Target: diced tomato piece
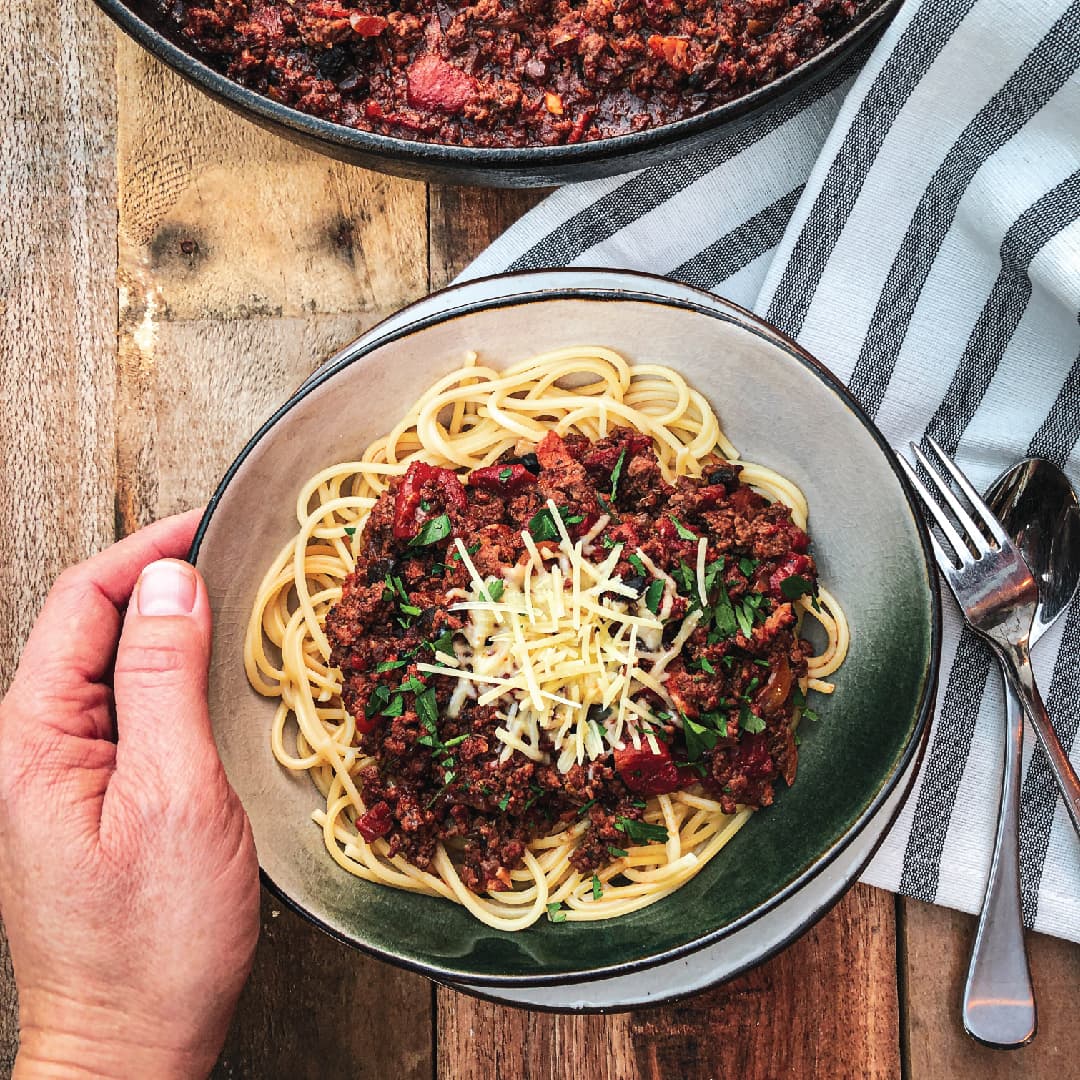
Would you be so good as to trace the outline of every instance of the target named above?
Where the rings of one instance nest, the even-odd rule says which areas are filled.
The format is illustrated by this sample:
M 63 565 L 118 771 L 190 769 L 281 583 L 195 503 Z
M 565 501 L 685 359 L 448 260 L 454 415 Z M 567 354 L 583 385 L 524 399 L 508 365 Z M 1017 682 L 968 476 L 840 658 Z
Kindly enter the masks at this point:
M 388 24 L 387 20 L 381 16 L 365 14 L 354 10 L 349 15 L 349 22 L 352 29 L 357 35 L 364 37 L 377 37 L 385 30 Z
M 537 446 L 536 453 L 539 463 L 544 470 L 573 464 L 575 460 L 569 451 L 563 439 L 553 431 L 549 431 Z
M 614 753 L 615 767 L 627 788 L 636 793 L 650 796 L 670 793 L 680 789 L 692 780 L 683 778 L 664 743 L 657 742 L 660 753 L 653 753 L 648 742 L 643 742 L 639 750 L 629 746 Z
M 750 779 L 765 779 L 775 775 L 776 767 L 768 750 L 765 731 L 754 734 L 743 733 L 735 752 L 736 761 Z
M 807 553 L 809 545 L 809 537 L 807 533 L 796 526 L 792 525 L 789 531 L 790 539 L 790 544 L 793 551 L 800 553 Z
M 476 93 L 476 83 L 474 78 L 433 53 L 427 53 L 415 60 L 408 70 L 408 102 L 415 108 L 439 110 L 448 113 L 460 112 Z
M 783 563 L 769 577 L 769 592 L 775 599 L 783 596 L 781 585 L 786 579 L 795 575 L 807 576 L 812 568 L 812 561 L 806 554 L 793 553 L 787 557 Z
M 384 801 L 380 801 L 364 813 L 356 822 L 357 831 L 367 842 L 371 843 L 385 835 L 390 829 L 393 823 L 393 816 L 389 805 Z
M 460 480 L 451 470 L 432 466 L 422 462 L 413 462 L 409 467 L 397 492 L 394 509 L 393 536 L 398 539 L 410 539 L 416 536 L 422 522 L 430 514 L 421 507 L 421 494 L 425 484 L 432 484 L 436 489 L 444 511 L 464 512 L 467 505 L 467 497 Z
M 537 483 L 537 477 L 524 464 L 512 464 L 510 465 L 494 465 L 474 470 L 468 477 L 469 485 L 482 490 L 505 494 L 513 494 Z
M 674 36 L 652 35 L 647 42 L 650 51 L 656 56 L 662 59 L 673 68 L 682 71 L 690 70 L 690 64 L 688 55 L 689 45 L 688 39 Z

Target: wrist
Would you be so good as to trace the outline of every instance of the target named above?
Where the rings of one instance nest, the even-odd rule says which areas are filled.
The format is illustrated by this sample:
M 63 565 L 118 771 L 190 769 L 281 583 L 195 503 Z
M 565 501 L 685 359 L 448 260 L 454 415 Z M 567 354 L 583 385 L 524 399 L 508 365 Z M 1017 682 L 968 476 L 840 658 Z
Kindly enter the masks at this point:
M 159 1026 L 149 1025 L 127 1012 L 122 1013 L 110 1006 L 89 1004 L 53 996 L 20 1008 L 20 1043 L 12 1080 L 119 1080 L 152 1077 L 164 1080 L 188 1080 L 205 1077 L 213 1066 L 220 1046 L 196 1046 Z

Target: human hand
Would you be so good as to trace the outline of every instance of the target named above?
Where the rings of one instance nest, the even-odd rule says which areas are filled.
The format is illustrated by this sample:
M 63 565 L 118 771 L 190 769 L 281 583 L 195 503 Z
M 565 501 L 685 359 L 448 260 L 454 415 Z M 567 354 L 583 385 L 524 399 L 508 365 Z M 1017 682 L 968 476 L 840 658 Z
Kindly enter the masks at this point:
M 0 705 L 0 910 L 6 927 L 19 995 L 21 1043 L 14 1076 L 131 1076 L 159 1078 L 206 1075 L 220 1051 L 237 997 L 248 974 L 258 932 L 259 889 L 256 857 L 248 820 L 225 776 L 212 739 L 206 695 L 211 619 L 205 587 L 196 570 L 180 560 L 188 549 L 199 518 L 196 512 L 158 522 L 64 573 L 50 593 L 24 650 L 10 690 Z

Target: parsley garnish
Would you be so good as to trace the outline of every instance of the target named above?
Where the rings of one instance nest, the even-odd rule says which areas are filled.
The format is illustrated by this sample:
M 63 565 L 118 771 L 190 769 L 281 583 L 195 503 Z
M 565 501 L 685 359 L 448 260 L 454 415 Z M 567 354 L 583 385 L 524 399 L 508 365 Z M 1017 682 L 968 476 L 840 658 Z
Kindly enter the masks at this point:
M 663 581 L 655 579 L 649 585 L 645 593 L 645 604 L 649 611 L 654 615 L 658 614 L 664 585 Z
M 565 525 L 571 525 L 580 523 L 584 520 L 584 516 L 580 514 L 570 515 L 572 516 L 565 516 L 560 510 L 560 515 Z
M 562 910 L 562 904 L 559 902 L 553 902 L 546 905 L 547 915 L 550 922 L 555 923 L 561 923 L 566 921 L 567 917 L 566 913 Z
M 764 720 L 754 714 L 745 703 L 740 708 L 739 724 L 741 728 L 751 734 L 759 733 L 765 730 L 766 726 Z
M 605 534 L 601 539 L 601 543 L 604 548 L 609 550 L 615 547 L 616 541 Z
M 626 456 L 626 450 L 625 446 L 622 450 L 612 473 L 611 486 L 611 497 L 613 501 L 616 498 L 618 485 Z
M 506 792 L 498 802 L 499 810 L 506 811 L 511 798 L 511 792 Z
M 441 652 L 448 655 L 454 655 L 453 644 L 454 631 L 448 628 L 440 637 L 431 642 L 426 643 L 429 648 L 434 652 Z
M 738 627 L 746 639 L 750 639 L 752 634 L 753 622 L 753 609 L 748 607 L 744 602 L 734 608 L 734 614 L 738 624 Z
M 820 718 L 815 710 L 808 708 L 804 708 L 801 714 L 802 717 L 814 722 L 818 721 Z
M 577 812 L 577 816 L 581 816 L 585 814 L 591 806 L 596 803 L 596 799 L 594 798 L 589 800 L 580 807 Z
M 792 698 L 793 704 L 800 707 L 806 705 L 806 697 L 804 691 L 797 684 L 792 693 Z
M 674 525 L 680 538 L 691 541 L 696 541 L 700 538 L 680 522 L 674 516 L 669 514 L 669 518 Z
M 411 548 L 428 546 L 444 539 L 451 534 L 452 528 L 449 516 L 445 513 L 427 521 L 408 545 Z
M 760 564 L 760 560 L 742 556 L 739 560 L 739 569 L 745 577 L 749 578 Z
M 650 842 L 655 841 L 664 842 L 668 841 L 668 832 L 665 826 L 652 824 L 624 817 L 617 817 L 615 824 L 616 829 L 625 833 L 629 839 L 636 841 Z
M 796 574 L 784 579 L 780 584 L 781 592 L 786 599 L 793 601 L 805 594 L 814 594 L 814 584 L 804 576 Z
M 535 541 L 554 540 L 559 538 L 559 533 L 549 509 L 545 508 L 537 512 L 529 521 L 528 528 L 530 534 Z
M 707 674 L 711 675 L 715 675 L 715 669 L 707 657 L 701 657 L 700 662 L 699 660 L 701 670 Z
M 511 476 L 513 475 L 513 471 L 509 466 L 499 469 L 498 477 L 499 481 L 504 483 L 510 480 Z
M 466 548 L 467 554 L 472 555 L 476 553 L 480 548 L 480 542 L 476 542 Z M 455 550 L 450 558 L 451 562 L 460 560 L 461 556 L 460 551 Z
M 735 610 L 723 582 L 720 582 L 718 598 L 712 609 L 713 613 L 713 622 L 716 632 L 723 638 L 734 636 L 738 627 Z
M 701 757 L 704 750 L 713 748 L 719 736 L 719 732 L 703 725 L 688 717 L 683 716 L 683 727 L 689 762 L 696 761 Z
M 600 900 L 603 894 L 603 886 L 595 872 L 592 876 L 592 891 L 593 899 L 597 901 Z
M 395 693 L 391 698 L 386 708 L 382 711 L 381 715 L 385 717 L 391 717 L 402 716 L 404 709 L 404 701 L 401 693 Z
M 759 658 L 755 658 L 753 662 L 755 665 L 764 668 L 769 668 L 770 665 L 768 660 Z
M 416 711 L 419 719 L 426 729 L 433 734 L 437 734 L 437 726 L 438 712 L 434 688 L 429 687 L 416 694 Z
M 628 854 L 627 850 L 608 845 L 607 849 L 609 854 L 616 858 L 625 858 Z
M 422 613 L 420 608 L 410 604 L 401 604 L 399 606 L 402 613 L 414 617 L 418 616 Z
M 636 570 L 639 575 L 648 576 L 646 569 L 639 555 L 635 553 L 627 556 L 627 562 Z
M 344 529 L 344 533 L 350 537 L 354 536 L 357 531 L 357 526 L 346 526 Z
M 380 673 L 389 670 L 399 668 L 406 665 L 408 661 L 404 659 L 396 659 L 398 660 L 385 661 L 378 664 L 375 669 L 375 673 Z
M 379 684 L 374 689 L 369 697 L 368 701 L 365 708 L 365 716 L 370 719 L 383 709 L 388 704 L 390 693 L 389 688 L 383 684 Z
M 484 591 L 490 602 L 497 603 L 501 598 L 504 592 L 505 584 L 503 580 L 496 579 L 489 582 L 485 585 Z

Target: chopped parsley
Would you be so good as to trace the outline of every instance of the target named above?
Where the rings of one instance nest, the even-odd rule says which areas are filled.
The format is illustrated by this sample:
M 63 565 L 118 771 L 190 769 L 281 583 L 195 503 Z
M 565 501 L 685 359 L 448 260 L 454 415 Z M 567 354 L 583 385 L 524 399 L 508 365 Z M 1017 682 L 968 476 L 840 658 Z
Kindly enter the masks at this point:
M 528 530 L 534 541 L 555 540 L 559 539 L 559 533 L 549 509 L 545 508 L 537 512 L 530 520 L 528 524 Z
M 356 534 L 357 530 L 357 526 L 346 526 L 344 529 L 344 533 L 348 536 L 352 537 Z
M 444 513 L 427 521 L 412 540 L 408 544 L 409 548 L 425 547 L 442 540 L 449 536 L 452 530 L 452 526 L 448 515 Z
M 757 568 L 761 561 L 744 556 L 740 558 L 738 563 L 740 571 L 745 577 L 749 578 Z
M 409 662 L 405 659 L 396 659 L 398 660 L 385 661 L 378 664 L 375 669 L 375 673 L 379 673 L 405 666 Z
M 649 584 L 644 597 L 646 606 L 651 613 L 655 615 L 659 613 L 660 603 L 663 592 L 664 584 L 662 580 L 656 579 Z
M 498 802 L 499 810 L 506 811 L 511 798 L 511 792 L 506 792 Z
M 513 474 L 513 470 L 508 466 L 500 469 L 498 475 L 499 481 L 505 483 L 509 481 Z
M 684 715 L 683 720 L 683 727 L 688 760 L 692 762 L 699 760 L 706 749 L 710 749 L 715 746 L 720 733 L 718 730 L 706 726 Z
M 485 586 L 484 592 L 490 602 L 497 603 L 501 598 L 504 592 L 505 584 L 503 580 L 496 579 L 488 582 Z
M 476 542 L 466 548 L 467 554 L 471 556 L 480 550 L 480 542 Z M 460 560 L 461 556 L 460 551 L 455 550 L 450 557 L 451 562 Z
M 669 518 L 674 525 L 679 536 L 682 540 L 695 541 L 701 538 L 691 531 L 676 518 L 669 514 Z
M 589 809 L 592 806 L 596 803 L 596 799 L 594 798 L 589 800 L 580 807 L 577 812 L 577 816 L 580 817 L 584 815 Z
M 428 731 L 433 734 L 437 734 L 437 725 L 438 713 L 434 687 L 429 687 L 416 694 L 416 712 L 421 722 Z
M 550 922 L 555 923 L 561 923 L 566 921 L 567 917 L 566 912 L 562 910 L 562 904 L 559 902 L 553 902 L 546 905 L 547 916 Z
M 648 577 L 646 569 L 639 555 L 635 553 L 627 556 L 627 561 L 635 570 L 640 575 Z
M 609 845 L 607 848 L 609 854 L 615 858 L 624 858 L 628 856 L 628 851 L 614 846 Z
M 600 900 L 603 894 L 603 889 L 601 881 L 595 873 L 592 874 L 592 893 L 594 901 Z
M 741 729 L 751 734 L 756 734 L 765 730 L 766 726 L 764 720 L 755 714 L 750 710 L 749 706 L 744 703 L 740 708 L 739 722 Z
M 441 652 L 447 655 L 454 655 L 453 644 L 454 631 L 451 629 L 446 629 L 440 637 L 425 644 L 434 652 Z
M 699 662 L 700 668 L 704 673 L 711 675 L 715 675 L 715 669 L 707 657 L 701 657 Z
M 793 601 L 805 594 L 813 595 L 815 587 L 812 581 L 801 575 L 795 574 L 784 579 L 780 584 L 780 591 L 786 599 Z
M 612 473 L 611 486 L 610 492 L 612 500 L 616 499 L 617 490 L 623 467 L 626 455 L 626 449 L 625 446 L 622 450 Z
M 819 715 L 815 710 L 808 708 L 804 708 L 801 714 L 802 717 L 816 723 L 820 719 Z
M 669 839 L 668 832 L 665 826 L 652 824 L 620 816 L 616 818 L 615 828 L 624 833 L 630 840 L 644 842 L 665 842 Z

